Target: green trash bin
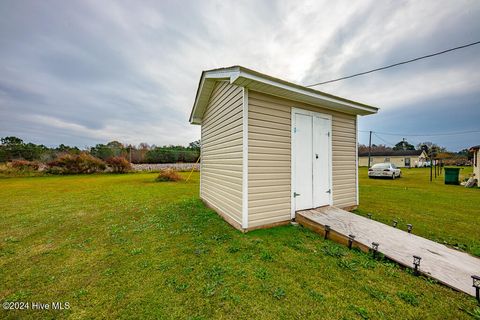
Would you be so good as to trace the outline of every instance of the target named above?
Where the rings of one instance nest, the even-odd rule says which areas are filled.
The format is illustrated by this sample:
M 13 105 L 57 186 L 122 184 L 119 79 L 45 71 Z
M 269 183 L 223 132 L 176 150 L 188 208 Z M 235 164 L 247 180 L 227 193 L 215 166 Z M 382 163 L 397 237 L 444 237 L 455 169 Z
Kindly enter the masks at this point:
M 446 168 L 448 167 L 444 168 L 445 172 L 445 184 L 459 185 L 459 174 L 460 168 Z

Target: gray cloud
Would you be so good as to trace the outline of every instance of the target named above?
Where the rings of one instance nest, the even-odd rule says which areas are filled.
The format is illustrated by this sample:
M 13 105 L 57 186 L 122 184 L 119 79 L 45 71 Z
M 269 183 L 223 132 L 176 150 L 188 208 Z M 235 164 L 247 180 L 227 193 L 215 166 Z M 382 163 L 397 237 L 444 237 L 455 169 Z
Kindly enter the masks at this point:
M 478 39 L 480 27 L 480 5 L 473 1 L 434 1 L 412 2 L 344 1 L 332 3 L 327 1 L 248 1 L 236 2 L 214 1 L 148 1 L 137 4 L 125 1 L 1 1 L 0 7 L 0 136 L 17 135 L 26 140 L 51 145 L 62 143 L 84 146 L 116 139 L 129 143 L 184 144 L 199 138 L 199 128 L 188 124 L 188 118 L 201 70 L 239 64 L 285 79 L 306 84 L 361 71 Z M 474 72 L 480 63 L 479 47 L 469 49 L 402 67 L 317 88 L 322 90 L 382 107 L 382 111 L 376 116 L 360 118 L 361 130 L 390 131 L 416 133 L 478 129 L 478 103 L 480 99 L 480 76 Z M 479 135 L 422 139 L 434 140 L 456 150 L 477 142 Z
M 480 92 L 471 93 L 471 94 L 461 95 L 453 95 L 446 97 L 424 100 L 418 103 L 414 103 L 402 106 L 401 110 L 396 109 L 386 110 L 373 117 L 364 117 L 358 127 L 362 131 L 359 136 L 365 143 L 368 142 L 368 132 L 373 126 L 378 133 L 378 137 L 374 135 L 372 141 L 377 144 L 395 144 L 403 138 L 415 145 L 422 142 L 429 141 L 437 141 L 451 150 L 459 150 L 477 145 L 480 140 L 480 133 L 476 133 L 449 135 L 444 134 L 455 132 L 479 131 L 478 121 L 472 119 L 480 119 L 480 109 L 477 102 L 480 101 Z M 392 135 L 388 133 L 401 133 L 397 135 Z M 420 134 L 425 136 L 418 136 L 415 134 Z

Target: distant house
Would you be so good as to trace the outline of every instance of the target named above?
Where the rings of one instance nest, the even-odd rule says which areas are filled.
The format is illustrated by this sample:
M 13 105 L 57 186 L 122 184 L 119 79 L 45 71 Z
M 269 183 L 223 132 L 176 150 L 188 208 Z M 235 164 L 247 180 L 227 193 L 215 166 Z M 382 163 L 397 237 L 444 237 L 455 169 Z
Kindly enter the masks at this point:
M 389 162 L 394 164 L 398 167 L 411 167 L 422 166 L 426 163 L 427 155 L 425 151 L 421 150 L 400 150 L 398 151 L 391 151 L 371 152 L 370 154 L 371 156 L 370 165 L 377 164 L 375 163 Z M 368 152 L 362 152 L 358 154 L 359 160 L 359 166 L 368 166 Z
M 473 163 L 472 161 L 473 169 L 473 173 L 475 174 L 475 178 L 479 181 L 480 181 L 480 145 L 478 145 L 470 148 L 469 151 L 473 153 Z M 479 182 L 479 186 L 480 188 L 480 184 Z

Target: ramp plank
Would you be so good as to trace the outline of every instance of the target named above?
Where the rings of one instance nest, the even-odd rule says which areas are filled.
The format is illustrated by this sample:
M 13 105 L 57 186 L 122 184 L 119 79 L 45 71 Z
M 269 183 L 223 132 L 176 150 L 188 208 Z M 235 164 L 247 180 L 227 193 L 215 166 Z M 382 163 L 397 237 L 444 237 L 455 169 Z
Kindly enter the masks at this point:
M 466 253 L 458 251 L 441 244 L 367 218 L 330 206 L 315 209 L 297 212 L 297 222 L 315 231 L 323 234 L 325 225 L 329 225 L 331 229 L 331 239 L 345 244 L 349 234 L 355 235 L 354 245 L 367 252 L 373 242 L 379 243 L 378 251 L 390 259 L 404 266 L 413 268 L 413 255 L 421 256 L 420 272 L 450 287 L 474 296 L 476 292 L 472 286 L 471 275 L 480 275 L 480 260 Z

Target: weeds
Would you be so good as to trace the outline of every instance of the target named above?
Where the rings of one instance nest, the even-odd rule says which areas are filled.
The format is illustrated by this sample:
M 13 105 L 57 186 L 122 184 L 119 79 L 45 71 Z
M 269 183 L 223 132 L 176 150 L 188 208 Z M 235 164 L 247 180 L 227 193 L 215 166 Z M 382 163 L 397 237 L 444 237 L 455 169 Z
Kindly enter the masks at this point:
M 160 182 L 174 182 L 183 180 L 183 179 L 179 173 L 173 169 L 169 168 L 161 170 L 155 181 Z
M 260 256 L 261 260 L 265 261 L 270 262 L 274 260 L 273 257 L 273 255 L 267 251 L 262 251 L 264 252 L 261 252 Z
M 338 245 L 330 243 L 326 243 L 321 249 L 322 252 L 328 256 L 337 258 L 345 256 L 346 252 L 344 248 Z
M 401 291 L 399 292 L 397 292 L 397 296 L 406 303 L 415 307 L 419 305 L 419 302 L 415 294 L 409 292 Z
M 285 290 L 282 288 L 279 287 L 275 289 L 272 294 L 275 299 L 280 300 L 284 298 L 285 298 L 286 294 Z
M 268 276 L 268 271 L 264 268 L 261 267 L 261 268 L 256 269 L 254 273 L 255 277 L 261 280 L 265 280 Z

